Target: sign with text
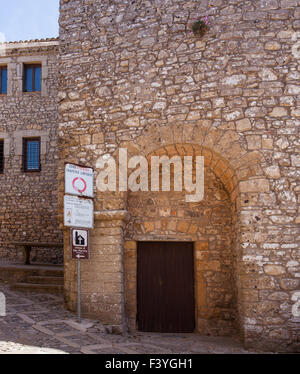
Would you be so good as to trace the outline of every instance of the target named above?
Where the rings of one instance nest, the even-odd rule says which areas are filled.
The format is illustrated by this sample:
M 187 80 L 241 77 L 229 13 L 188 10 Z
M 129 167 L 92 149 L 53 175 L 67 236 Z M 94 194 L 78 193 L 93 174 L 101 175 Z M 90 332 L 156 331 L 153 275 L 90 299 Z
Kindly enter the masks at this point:
M 67 163 L 65 166 L 65 193 L 80 196 L 93 197 L 93 189 L 94 173 L 93 169 L 89 167 L 85 167 L 73 164 Z
M 93 228 L 94 224 L 94 205 L 92 200 L 80 198 L 76 196 L 72 196 L 64 195 L 64 225 L 70 227 Z
M 89 259 L 89 234 L 88 229 L 74 228 L 73 227 L 70 231 L 71 253 L 71 258 L 80 260 L 83 259 Z

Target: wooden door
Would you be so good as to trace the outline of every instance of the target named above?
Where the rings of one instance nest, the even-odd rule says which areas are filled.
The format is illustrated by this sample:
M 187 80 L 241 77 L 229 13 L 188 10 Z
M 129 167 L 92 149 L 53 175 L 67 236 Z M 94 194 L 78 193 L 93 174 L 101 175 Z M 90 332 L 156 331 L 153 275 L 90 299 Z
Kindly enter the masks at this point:
M 194 297 L 194 272 L 193 249 L 193 243 L 187 242 L 138 242 L 137 271 L 137 321 L 139 330 L 149 332 L 184 333 L 194 332 L 195 324 Z

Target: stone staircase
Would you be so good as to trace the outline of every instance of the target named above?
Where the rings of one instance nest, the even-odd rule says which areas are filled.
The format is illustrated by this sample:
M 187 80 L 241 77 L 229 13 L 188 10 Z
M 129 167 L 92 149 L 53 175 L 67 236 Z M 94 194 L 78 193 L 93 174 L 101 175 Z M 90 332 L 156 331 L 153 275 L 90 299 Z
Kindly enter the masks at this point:
M 18 268 L 12 269 L 9 271 L 15 271 L 18 275 L 11 284 L 12 284 L 11 288 L 14 290 L 31 292 L 46 293 L 57 293 L 55 294 L 63 293 L 64 285 L 64 272 L 62 266 L 48 266 L 38 265 L 30 266 L 22 266 L 22 269 Z
M 56 277 L 48 276 L 30 276 L 27 280 L 27 282 L 19 282 L 15 284 L 11 287 L 15 290 L 24 291 L 39 292 L 44 293 L 42 292 L 53 293 L 62 293 L 63 291 L 64 278 L 62 277 L 54 276 Z

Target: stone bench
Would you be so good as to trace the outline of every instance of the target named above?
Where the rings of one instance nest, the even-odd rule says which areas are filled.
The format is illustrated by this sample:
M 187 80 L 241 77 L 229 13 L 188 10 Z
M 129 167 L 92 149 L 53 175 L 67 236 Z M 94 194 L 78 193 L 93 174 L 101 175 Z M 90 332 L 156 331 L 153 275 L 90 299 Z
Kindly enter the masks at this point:
M 59 243 L 49 242 L 46 243 L 42 242 L 12 242 L 13 245 L 20 247 L 24 250 L 25 256 L 25 263 L 26 265 L 30 265 L 30 254 L 31 250 L 33 247 L 38 248 L 63 248 L 63 243 Z

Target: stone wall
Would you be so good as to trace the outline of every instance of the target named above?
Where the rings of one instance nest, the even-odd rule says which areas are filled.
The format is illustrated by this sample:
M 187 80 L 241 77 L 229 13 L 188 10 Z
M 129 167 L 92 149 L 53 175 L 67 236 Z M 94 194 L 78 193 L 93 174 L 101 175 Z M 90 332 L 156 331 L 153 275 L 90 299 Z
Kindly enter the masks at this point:
M 132 154 L 148 155 L 166 146 L 187 145 L 187 154 L 191 145 L 198 145 L 208 167 L 222 183 L 232 203 L 232 250 L 236 257 L 232 272 L 237 291 L 237 315 L 241 336 L 246 346 L 264 350 L 299 351 L 299 294 L 300 290 L 299 213 L 300 190 L 299 117 L 299 88 L 300 2 L 296 0 L 208 0 L 120 1 L 61 0 L 60 35 L 60 69 L 59 184 L 60 194 L 59 209 L 62 216 L 63 162 L 67 161 L 96 166 L 97 158 L 104 153 L 114 154 L 121 147 L 128 148 Z M 86 308 L 94 308 L 95 314 L 105 322 L 110 320 L 102 314 L 118 311 L 118 322 L 124 325 L 126 318 L 124 313 L 123 260 L 116 256 L 113 270 L 100 263 L 87 262 L 83 276 L 83 293 L 87 295 Z M 95 207 L 100 216 L 114 212 L 132 210 L 132 205 L 126 194 L 116 193 L 104 194 L 96 191 Z M 105 241 L 104 246 L 92 245 L 92 256 L 107 256 L 122 244 L 124 222 L 120 234 L 111 234 L 107 220 L 100 220 L 99 224 L 106 228 L 102 233 L 94 231 L 95 240 Z M 190 32 L 193 20 L 202 15 L 210 15 L 210 31 L 200 40 Z M 154 224 L 142 224 L 148 228 L 147 237 L 155 238 L 164 218 L 158 213 Z M 110 290 L 104 289 L 98 279 L 90 280 L 91 274 L 114 275 Z M 68 298 L 75 288 L 72 266 L 65 271 L 69 281 L 66 291 Z M 74 308 L 75 293 L 73 291 L 73 304 L 69 302 L 68 307 Z M 132 228 L 126 235 L 138 235 Z M 174 236 L 181 237 L 177 226 Z M 165 231 L 160 240 L 168 240 Z M 195 211 L 205 212 L 198 206 Z
M 0 175 L 0 218 L 1 223 L 0 238 L 0 256 L 2 260 L 15 261 L 21 261 L 23 257 L 23 252 L 10 243 L 14 241 L 27 241 L 60 242 L 62 238 L 57 219 L 57 130 L 58 114 L 57 103 L 58 81 L 57 59 L 58 49 L 58 40 L 45 40 L 47 41 L 19 42 L 2 44 L 0 50 L 0 64 L 6 65 L 8 70 L 8 91 L 6 95 L 0 95 L 0 139 L 4 139 L 5 151 L 4 173 Z M 22 172 L 22 137 L 41 137 L 41 172 Z M 23 92 L 23 63 L 42 63 L 42 85 L 41 92 Z M 62 262 L 62 251 L 58 249 L 41 249 L 32 251 L 31 260 L 35 262 L 57 263 Z

